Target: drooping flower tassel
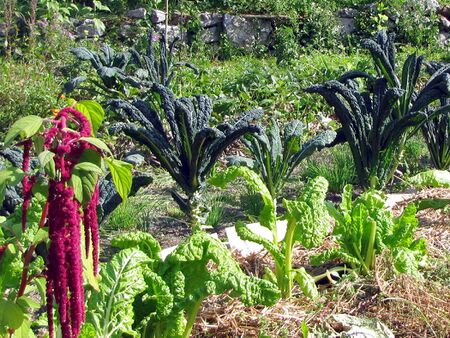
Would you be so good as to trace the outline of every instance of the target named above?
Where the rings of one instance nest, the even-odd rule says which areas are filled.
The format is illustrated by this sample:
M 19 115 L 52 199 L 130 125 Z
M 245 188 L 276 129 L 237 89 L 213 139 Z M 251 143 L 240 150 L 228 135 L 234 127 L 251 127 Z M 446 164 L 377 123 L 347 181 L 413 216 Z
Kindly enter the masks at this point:
M 84 294 L 82 274 L 81 241 L 81 232 L 80 228 L 82 215 L 80 203 L 75 198 L 73 189 L 68 183 L 71 177 L 73 168 L 77 163 L 84 150 L 91 146 L 85 141 L 79 141 L 80 137 L 90 136 L 91 130 L 88 120 L 79 112 L 71 108 L 67 108 L 60 111 L 55 119 L 54 127 L 44 133 L 45 147 L 54 153 L 55 168 L 60 172 L 54 179 L 49 180 L 48 213 L 48 221 L 50 245 L 49 252 L 49 259 L 47 265 L 47 309 L 49 321 L 49 333 L 52 338 L 54 333 L 53 322 L 53 298 L 57 304 L 63 338 L 74 338 L 78 336 L 85 318 Z M 74 121 L 78 128 L 78 132 L 65 127 L 68 120 Z M 91 230 L 96 227 L 90 222 L 89 227 L 92 238 L 98 236 L 98 232 Z M 92 205 L 98 197 L 93 196 Z
M 22 227 L 22 232 L 24 232 L 26 228 L 27 217 L 27 213 L 31 202 L 32 196 L 32 188 L 36 178 L 35 176 L 28 177 L 27 173 L 29 169 L 30 159 L 30 153 L 32 146 L 32 141 L 33 140 L 29 139 L 23 142 L 24 149 L 23 152 L 22 169 L 25 174 L 22 179 L 23 199 L 21 219 Z
M 98 227 L 97 206 L 99 202 L 99 188 L 97 183 L 91 199 L 84 209 L 83 214 L 83 219 L 85 234 L 85 240 L 86 256 L 90 255 L 89 254 L 90 248 L 90 242 L 92 242 L 93 264 L 94 275 L 98 275 L 98 265 L 99 261 L 98 259 L 99 253 L 98 249 L 99 237 Z

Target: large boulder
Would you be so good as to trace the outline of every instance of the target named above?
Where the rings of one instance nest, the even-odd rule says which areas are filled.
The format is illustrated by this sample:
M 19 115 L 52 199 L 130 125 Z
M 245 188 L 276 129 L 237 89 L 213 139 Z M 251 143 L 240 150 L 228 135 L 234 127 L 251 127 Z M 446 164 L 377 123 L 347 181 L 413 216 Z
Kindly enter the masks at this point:
M 181 28 L 178 26 L 174 26 L 171 25 L 167 26 L 167 37 L 169 44 L 177 38 L 183 41 L 187 40 L 186 39 L 186 33 L 181 31 Z M 157 24 L 156 26 L 156 30 L 159 35 L 163 38 L 164 38 L 165 32 L 165 24 Z
M 154 9 L 151 13 L 151 22 L 154 24 L 158 24 L 164 22 L 166 18 L 166 13 L 163 11 Z
M 249 49 L 258 44 L 268 44 L 270 36 L 273 31 L 272 21 L 269 19 L 253 17 L 234 16 L 225 13 L 223 23 L 226 36 L 234 46 L 241 48 Z
M 127 12 L 127 16 L 130 18 L 137 19 L 143 19 L 145 18 L 147 14 L 147 10 L 144 8 L 136 8 L 138 9 L 130 10 Z
M 76 28 L 76 32 L 78 37 L 81 38 L 89 38 L 100 37 L 104 35 L 105 33 L 105 29 L 96 23 L 96 21 L 92 19 L 84 19 Z
M 201 31 L 200 36 L 201 40 L 205 43 L 215 43 L 220 41 L 221 35 L 223 31 L 221 26 L 210 26 L 212 27 L 205 28 Z
M 199 18 L 201 24 L 203 28 L 209 28 L 215 26 L 221 26 L 223 22 L 224 16 L 223 14 L 217 13 L 213 13 L 203 12 L 205 13 L 200 13 Z

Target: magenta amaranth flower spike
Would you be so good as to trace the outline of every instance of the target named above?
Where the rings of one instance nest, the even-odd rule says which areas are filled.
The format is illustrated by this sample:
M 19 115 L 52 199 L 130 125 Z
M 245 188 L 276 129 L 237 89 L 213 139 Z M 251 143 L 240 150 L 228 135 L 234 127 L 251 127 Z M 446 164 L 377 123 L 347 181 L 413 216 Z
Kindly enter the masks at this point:
M 49 180 L 48 207 L 48 222 L 50 245 L 47 266 L 47 309 L 50 338 L 54 336 L 53 317 L 53 298 L 58 306 L 59 319 L 63 338 L 70 338 L 78 337 L 82 324 L 85 319 L 84 292 L 82 274 L 82 259 L 80 231 L 81 220 L 83 219 L 85 228 L 85 238 L 87 250 L 89 250 L 89 242 L 92 237 L 94 257 L 94 271 L 98 271 L 98 229 L 96 209 L 98 202 L 98 187 L 96 187 L 91 200 L 83 211 L 79 202 L 75 197 L 73 189 L 68 184 L 75 166 L 84 150 L 92 147 L 88 142 L 80 141 L 80 137 L 87 137 L 91 135 L 91 127 L 85 116 L 77 110 L 70 108 L 65 108 L 60 111 L 54 120 L 53 127 L 44 132 L 44 147 L 54 153 L 55 167 L 58 173 L 54 178 Z M 78 131 L 67 128 L 68 121 L 76 125 Z
M 89 255 L 90 246 L 90 242 L 92 241 L 93 247 L 93 251 L 94 275 L 97 275 L 98 271 L 98 246 L 99 238 L 98 227 L 97 206 L 99 203 L 99 188 L 97 183 L 91 199 L 83 211 L 83 221 L 85 233 L 85 238 L 86 256 Z
M 25 174 L 25 176 L 22 179 L 23 199 L 21 220 L 22 224 L 22 232 L 24 232 L 26 228 L 27 214 L 28 208 L 29 208 L 32 196 L 32 188 L 36 178 L 35 176 L 31 176 L 26 175 L 26 174 L 29 169 L 30 159 L 30 153 L 32 146 L 32 139 L 27 140 L 22 143 L 24 147 L 22 165 L 22 169 Z

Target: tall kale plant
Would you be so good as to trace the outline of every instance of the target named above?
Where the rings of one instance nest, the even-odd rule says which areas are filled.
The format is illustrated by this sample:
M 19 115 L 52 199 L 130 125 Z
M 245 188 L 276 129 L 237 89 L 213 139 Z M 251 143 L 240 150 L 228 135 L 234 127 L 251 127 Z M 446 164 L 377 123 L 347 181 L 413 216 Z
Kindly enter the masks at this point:
M 99 53 L 83 47 L 74 48 L 70 51 L 81 61 L 89 61 L 92 67 L 97 72 L 97 78 L 93 79 L 89 79 L 95 90 L 111 98 L 127 98 L 134 97 L 147 98 L 154 83 L 169 87 L 175 75 L 177 67 L 188 67 L 196 73 L 199 72 L 193 64 L 186 62 L 174 62 L 174 50 L 178 39 L 175 39 L 168 45 L 165 39 L 156 34 L 150 29 L 147 36 L 147 47 L 145 51 L 139 52 L 134 47 L 125 52 L 117 52 L 108 45 L 101 46 Z M 78 88 L 82 89 L 84 88 L 80 85 L 88 79 L 84 76 L 78 76 L 67 82 L 64 86 L 64 92 L 69 93 Z M 157 40 L 159 42 L 159 46 L 154 45 Z
M 426 121 L 422 127 L 422 133 L 428 148 L 433 165 L 438 169 L 443 170 L 448 170 L 450 166 L 450 116 L 448 115 L 441 115 Z M 426 63 L 427 71 L 432 75 L 438 72 L 443 72 L 450 73 L 450 66 L 437 62 Z M 450 98 L 444 98 L 440 100 L 441 108 L 450 104 Z
M 259 134 L 249 135 L 242 140 L 253 156 L 253 159 L 239 156 L 228 157 L 230 164 L 240 165 L 244 165 L 256 171 L 262 178 L 273 199 L 278 197 L 287 181 L 296 167 L 306 158 L 310 156 L 316 151 L 321 149 L 332 143 L 336 136 L 335 131 L 326 131 L 303 144 L 301 143 L 304 132 L 304 126 L 298 119 L 287 123 L 282 133 L 276 121 L 272 119 L 270 125 Z
M 166 87 L 155 83 L 151 89 L 160 99 L 161 103 L 158 107 L 150 101 L 137 100 L 130 102 L 123 100 L 112 100 L 110 104 L 111 108 L 120 112 L 124 113 L 124 118 L 134 122 L 115 124 L 112 128 L 113 132 L 123 131 L 127 135 L 150 150 L 158 160 L 163 168 L 168 172 L 183 191 L 186 196 L 184 197 L 175 191 L 171 192 L 173 197 L 180 207 L 189 217 L 191 224 L 196 228 L 200 223 L 201 194 L 208 176 L 221 155 L 228 146 L 245 134 L 259 132 L 261 128 L 253 123 L 262 116 L 262 111 L 254 110 L 246 112 L 233 122 L 226 122 L 214 127 L 209 124 L 212 111 L 212 102 L 207 96 L 201 95 L 190 98 L 184 98 L 176 99 L 173 93 Z
M 369 50 L 372 56 L 377 74 L 377 78 L 361 71 L 353 71 L 345 74 L 337 80 L 328 81 L 324 84 L 311 86 L 305 90 L 311 93 L 317 93 L 323 96 L 329 105 L 333 106 L 336 114 L 342 125 L 338 134 L 338 138 L 349 143 L 355 163 L 360 184 L 368 188 L 376 182 L 379 187 L 383 187 L 392 179 L 402 154 L 405 142 L 408 138 L 417 132 L 426 121 L 442 114 L 447 114 L 450 110 L 450 105 L 435 108 L 433 103 L 450 95 L 450 75 L 441 70 L 430 77 L 424 86 L 418 89 L 418 81 L 424 57 L 413 54 L 408 57 L 399 76 L 396 71 L 394 35 L 381 30 L 374 39 L 363 40 L 363 46 Z M 367 90 L 360 91 L 359 79 L 365 82 Z

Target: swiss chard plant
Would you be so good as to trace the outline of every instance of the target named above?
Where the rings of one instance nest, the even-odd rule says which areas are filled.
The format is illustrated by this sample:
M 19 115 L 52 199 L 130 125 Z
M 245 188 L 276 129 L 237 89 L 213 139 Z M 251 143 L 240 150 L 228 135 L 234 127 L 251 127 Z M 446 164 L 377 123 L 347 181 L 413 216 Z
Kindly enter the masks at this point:
M 281 231 L 277 218 L 275 202 L 265 183 L 257 173 L 246 167 L 230 167 L 225 171 L 217 174 L 209 180 L 212 184 L 222 188 L 238 178 L 242 178 L 256 191 L 260 194 L 264 202 L 264 206 L 259 216 L 259 224 L 268 229 L 271 234 L 270 238 L 264 237 L 248 228 L 243 222 L 238 222 L 235 227 L 239 238 L 261 244 L 271 255 L 275 264 L 275 271 L 266 270 L 267 277 L 277 283 L 283 298 L 289 298 L 292 294 L 293 282 L 297 281 L 303 293 L 310 297 L 316 297 L 318 294 L 313 277 L 308 274 L 304 268 L 294 268 L 292 262 L 294 245 L 300 244 L 307 248 L 312 248 L 320 245 L 330 230 L 329 216 L 325 204 L 325 200 L 328 184 L 321 176 L 309 181 L 297 199 L 292 201 L 284 200 L 283 204 L 287 211 L 284 217 L 287 221 L 287 226 L 284 237 L 280 237 Z
M 272 118 L 271 123 L 267 129 L 263 129 L 261 133 L 249 135 L 241 140 L 250 151 L 254 159 L 238 156 L 228 157 L 230 165 L 244 165 L 256 171 L 262 178 L 271 195 L 274 199 L 278 197 L 293 171 L 303 160 L 310 156 L 316 151 L 321 149 L 332 143 L 337 135 L 334 131 L 326 131 L 303 144 L 301 143 L 304 131 L 304 126 L 299 120 L 293 120 L 286 125 L 282 134 L 276 121 Z
M 181 244 L 163 260 L 160 257 L 160 245 L 150 234 L 138 233 L 120 235 L 112 241 L 112 245 L 121 249 L 101 270 L 102 283 L 98 292 L 92 291 L 87 305 L 89 309 L 84 330 L 95 332 L 94 337 L 122 337 L 124 334 L 146 338 L 158 338 L 162 337 L 189 338 L 202 302 L 207 296 L 227 292 L 233 297 L 240 298 L 245 305 L 273 305 L 279 298 L 279 289 L 271 282 L 246 275 L 224 245 L 204 232 L 197 232 Z
M 422 133 L 428 148 L 433 165 L 440 170 L 448 170 L 450 166 L 450 116 L 448 115 L 440 115 L 426 121 L 422 127 Z M 428 72 L 432 75 L 438 72 L 443 72 L 450 73 L 450 66 L 436 62 L 430 62 L 426 64 Z M 450 98 L 443 98 L 439 100 L 441 108 L 450 104 Z
M 4 298 L 1 304 L 0 333 L 16 334 L 26 337 L 33 336 L 27 308 L 36 306 L 26 294 L 40 287 L 42 303 L 46 301 L 49 337 L 53 337 L 57 327 L 64 337 L 78 337 L 85 315 L 84 292 L 83 287 L 84 281 L 96 285 L 95 276 L 98 272 L 99 239 L 97 213 L 98 195 L 98 178 L 103 172 L 103 166 L 108 166 L 118 191 L 123 198 L 127 197 L 131 187 L 131 170 L 130 165 L 114 159 L 105 143 L 94 136 L 104 115 L 100 105 L 90 101 L 74 103 L 83 113 L 69 106 L 57 112 L 55 117 L 46 119 L 35 116 L 27 116 L 15 122 L 5 137 L 5 146 L 15 143 L 23 149 L 22 168 L 10 168 L 0 171 L 0 204 L 4 195 L 5 185 L 22 183 L 23 204 L 10 217 L 2 222 L 0 230 L 0 292 Z M 39 253 L 45 257 L 45 262 L 38 254 L 37 245 L 48 242 L 48 253 L 44 246 Z M 38 158 L 38 165 L 31 169 L 29 160 L 33 157 Z M 57 306 L 58 316 L 54 317 L 54 302 Z
M 333 233 L 339 246 L 312 257 L 312 264 L 319 265 L 334 259 L 339 259 L 343 261 L 356 271 L 362 274 L 369 274 L 374 270 L 376 263 L 376 257 L 388 249 L 395 271 L 419 276 L 419 269 L 426 261 L 426 245 L 424 239 L 414 239 L 414 232 L 418 224 L 416 216 L 416 206 L 412 204 L 408 205 L 400 216 L 396 217 L 385 206 L 385 197 L 382 192 L 370 189 L 352 201 L 352 185 L 347 185 L 344 190 L 341 203 L 337 209 L 329 203 L 328 208 L 336 223 Z
M 371 53 L 377 73 L 377 79 L 366 73 L 358 71 L 353 71 L 345 74 L 337 80 L 328 81 L 324 84 L 311 86 L 305 90 L 311 93 L 318 93 L 324 97 L 328 104 L 332 106 L 342 126 L 338 133 L 338 139 L 348 142 L 355 162 L 358 178 L 361 185 L 367 188 L 376 182 L 379 187 L 385 186 L 392 178 L 396 170 L 403 151 L 405 141 L 419 130 L 427 120 L 449 113 L 450 109 L 449 105 L 434 108 L 434 103 L 450 95 L 450 76 L 443 68 L 433 74 L 419 90 L 418 81 L 423 62 L 423 56 L 410 55 L 405 62 L 400 75 L 396 74 L 394 35 L 381 30 L 374 39 L 363 40 L 363 44 Z M 360 84 L 357 80 L 365 80 L 367 91 L 360 91 Z
M 150 102 L 139 100 L 130 103 L 124 100 L 114 100 L 110 101 L 111 108 L 125 114 L 124 118 L 134 121 L 134 123 L 117 123 L 110 130 L 115 133 L 122 131 L 127 135 L 144 146 L 148 147 L 164 169 L 168 172 L 183 191 L 186 196 L 185 198 L 175 191 L 171 192 L 173 197 L 183 211 L 189 216 L 192 226 L 197 227 L 200 223 L 201 193 L 207 178 L 220 156 L 228 146 L 245 134 L 259 132 L 260 128 L 254 124 L 256 119 L 262 116 L 262 111 L 254 110 L 246 112 L 234 121 L 222 123 L 215 127 L 209 126 L 212 109 L 212 103 L 210 99 L 203 95 L 187 98 L 176 99 L 173 93 L 167 88 L 158 84 L 154 84 L 153 91 L 159 95 L 161 102 L 160 107 L 157 107 Z
M 117 52 L 107 45 L 102 46 L 99 53 L 89 50 L 84 47 L 73 48 L 71 51 L 80 61 L 89 61 L 97 74 L 96 79 L 89 79 L 84 76 L 79 76 L 72 79 L 65 84 L 63 91 L 69 93 L 76 89 L 83 89 L 82 85 L 87 79 L 94 87 L 98 92 L 113 98 L 148 97 L 149 93 L 154 83 L 169 87 L 176 73 L 177 67 L 187 67 L 191 69 L 196 73 L 198 72 L 195 66 L 186 62 L 174 62 L 174 49 L 177 41 L 176 39 L 167 46 L 165 39 L 161 38 L 150 29 L 148 35 L 146 51 L 138 52 L 136 49 L 132 48 L 125 52 Z M 154 42 L 159 40 L 159 57 L 155 54 L 158 52 Z

